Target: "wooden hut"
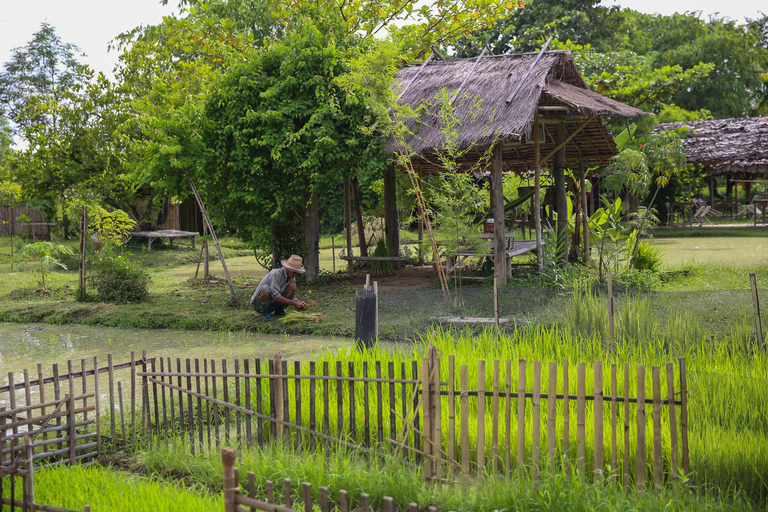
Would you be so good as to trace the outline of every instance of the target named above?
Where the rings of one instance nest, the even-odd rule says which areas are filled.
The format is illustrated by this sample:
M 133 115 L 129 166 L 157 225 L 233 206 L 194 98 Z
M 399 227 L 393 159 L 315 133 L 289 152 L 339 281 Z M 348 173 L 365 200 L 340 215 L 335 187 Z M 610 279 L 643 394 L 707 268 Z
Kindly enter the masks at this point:
M 736 118 L 659 124 L 658 131 L 673 130 L 684 128 L 688 131 L 683 141 L 687 162 L 695 165 L 710 178 L 710 198 L 714 200 L 715 178 L 721 175 L 731 179 L 738 178 L 747 183 L 768 176 L 768 117 L 754 117 L 750 118 Z
M 557 210 L 563 212 L 566 204 L 564 168 L 581 169 L 582 180 L 587 167 L 606 165 L 617 152 L 613 137 L 603 122 L 602 116 L 635 117 L 645 115 L 642 111 L 610 99 L 590 90 L 579 73 L 568 50 L 508 55 L 481 55 L 475 58 L 440 61 L 431 60 L 400 69 L 397 75 L 401 102 L 415 109 L 425 103 L 431 104 L 418 119 L 404 119 L 413 134 L 406 141 L 414 168 L 421 174 L 442 171 L 437 154 L 445 143 L 438 106 L 433 104 L 443 88 L 453 93 L 451 101 L 458 119 L 458 148 L 468 149 L 457 162 L 462 169 L 470 169 L 493 145 L 494 149 L 490 164 L 492 210 L 495 218 L 504 218 L 502 172 L 535 172 L 534 208 L 538 261 L 541 266 L 540 185 L 539 171 L 542 167 L 552 169 L 556 184 Z M 399 245 L 394 190 L 395 171 L 392 167 L 384 175 L 387 243 L 390 256 L 397 256 Z M 501 284 L 506 282 L 506 255 L 503 242 L 504 230 L 497 230 L 495 237 L 495 274 Z M 393 154 L 402 150 L 393 140 L 387 148 Z M 559 217 L 565 222 L 565 214 Z

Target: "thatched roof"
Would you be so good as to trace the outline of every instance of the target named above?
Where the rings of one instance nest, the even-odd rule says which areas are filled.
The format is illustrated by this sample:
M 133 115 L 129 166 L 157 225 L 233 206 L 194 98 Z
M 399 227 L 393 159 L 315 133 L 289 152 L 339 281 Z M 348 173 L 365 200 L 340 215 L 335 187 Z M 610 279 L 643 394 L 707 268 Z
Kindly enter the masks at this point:
M 688 133 L 683 142 L 686 152 L 686 162 L 701 165 L 708 174 L 759 174 L 768 173 L 768 117 L 758 117 L 754 118 L 737 118 L 689 122 L 659 124 L 659 130 L 672 130 L 687 127 Z
M 459 123 L 456 127 L 459 148 L 475 148 L 462 158 L 467 164 L 481 155 L 484 149 L 498 139 L 504 142 L 504 169 L 529 170 L 533 163 L 532 129 L 537 108 L 549 106 L 553 116 L 564 118 L 569 134 L 591 116 L 596 116 L 566 147 L 566 164 L 575 168 L 580 160 L 593 165 L 605 164 L 617 151 L 611 135 L 599 116 L 635 117 L 645 115 L 642 111 L 607 98 L 589 90 L 567 51 L 551 51 L 545 52 L 531 70 L 538 53 L 504 55 L 431 62 L 425 66 L 417 64 L 400 69 L 397 74 L 397 80 L 404 92 L 400 101 L 415 109 L 426 106 L 418 118 L 405 121 L 414 134 L 407 142 L 411 150 L 424 159 L 417 165 L 425 171 L 439 170 L 433 153 L 444 146 L 439 100 L 441 90 L 446 89 L 452 95 L 461 87 L 453 106 Z M 554 127 L 548 126 L 545 130 L 541 151 L 545 154 L 554 147 Z M 390 154 L 398 150 L 393 143 L 389 145 Z M 513 101 L 507 102 L 517 88 Z

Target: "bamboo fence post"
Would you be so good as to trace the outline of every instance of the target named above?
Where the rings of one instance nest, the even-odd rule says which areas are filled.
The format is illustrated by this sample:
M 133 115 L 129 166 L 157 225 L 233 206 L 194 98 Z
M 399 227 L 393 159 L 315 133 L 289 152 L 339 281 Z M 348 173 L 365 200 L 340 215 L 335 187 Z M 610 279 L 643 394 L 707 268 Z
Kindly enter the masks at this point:
M 154 418 L 155 432 L 159 435 L 159 403 L 158 398 L 157 383 L 153 380 L 152 387 L 152 394 L 153 404 Z M 156 370 L 156 362 L 157 358 L 153 358 L 151 364 L 151 370 L 154 374 Z
M 142 424 L 145 430 L 143 432 L 146 436 L 146 426 L 148 425 L 149 417 L 149 409 L 148 386 L 148 379 L 146 375 L 142 377 L 142 391 L 143 401 L 142 405 L 143 413 L 143 419 Z M 142 350 L 141 368 L 143 373 L 147 372 L 147 350 Z
M 758 289 L 757 291 L 756 274 L 754 273 L 750 273 L 750 279 L 752 295 L 755 320 L 755 326 L 758 345 L 758 349 L 763 347 L 763 336 L 762 332 L 760 311 Z
M 131 389 L 131 440 L 135 445 L 136 437 L 136 369 L 135 352 L 131 351 L 130 381 Z M 98 372 L 98 368 L 96 368 L 96 372 Z M 171 370 L 169 365 L 169 371 Z
M 594 459 L 593 466 L 594 474 L 596 480 L 601 477 L 604 469 L 604 445 L 603 428 L 604 414 L 603 391 L 603 372 L 602 361 L 597 361 L 593 363 L 594 380 L 594 451 L 593 455 Z
M 423 441 L 422 450 L 425 455 L 424 468 L 425 466 L 425 477 L 428 481 L 433 477 L 432 460 L 433 447 L 431 441 L 432 434 L 431 421 L 431 396 L 430 392 L 431 384 L 430 377 L 431 363 L 429 358 L 425 357 L 422 362 L 421 382 L 422 386 L 423 430 Z
M 335 237 L 332 237 L 332 271 L 334 275 L 336 273 L 335 260 L 336 259 L 335 252 Z
M 319 488 L 319 492 L 320 508 L 321 512 L 329 512 L 328 489 L 322 486 Z
M 361 506 L 360 511 L 363 512 L 371 512 L 370 502 L 370 498 L 368 494 L 364 493 L 360 494 Z
M 74 465 L 76 456 L 76 444 L 77 438 L 75 408 L 76 410 L 75 395 L 70 389 L 70 393 L 67 398 L 67 409 L 68 433 L 69 461 L 69 465 Z M 113 443 L 114 441 L 114 435 L 113 437 Z
M 679 479 L 678 454 L 678 446 L 676 413 L 676 409 L 674 387 L 674 370 L 672 362 L 668 362 L 666 366 L 666 371 L 668 398 L 668 405 L 670 429 L 670 445 L 671 453 L 670 464 L 671 466 L 670 470 L 672 481 L 676 483 Z
M 511 404 L 512 382 L 511 377 L 512 367 L 512 363 L 511 359 L 507 359 L 505 376 L 506 380 L 505 401 L 505 471 L 507 472 L 511 471 Z
M 315 361 L 310 361 L 309 366 L 309 373 L 311 377 L 309 382 L 310 412 L 309 429 L 315 432 L 317 431 L 316 424 L 316 379 L 314 378 L 316 374 L 316 365 Z M 313 450 L 316 448 L 316 441 L 315 436 L 309 436 L 310 449 Z M 246 383 L 249 381 L 246 378 Z
M 644 485 L 646 473 L 646 450 L 645 441 L 646 437 L 645 432 L 646 421 L 645 414 L 645 365 L 637 365 L 637 401 L 636 405 L 637 413 L 637 435 L 636 468 L 636 484 L 638 489 L 642 489 Z
M 124 412 L 123 399 L 123 392 L 122 381 L 118 381 L 118 395 L 120 416 L 123 441 L 124 445 L 127 445 L 127 436 L 125 420 Z
M 251 393 L 250 360 L 249 358 L 244 358 L 243 361 L 244 372 L 248 375 L 244 381 L 244 398 L 246 408 L 250 411 L 252 410 Z M 247 446 L 252 447 L 252 419 L 250 414 L 247 414 L 245 420 L 245 429 Z M 311 379 L 310 384 L 311 393 L 312 392 L 314 391 L 315 381 Z M 312 410 L 312 420 L 311 427 L 314 431 L 314 407 Z M 310 363 L 311 370 L 311 374 L 314 375 L 314 361 Z M 312 446 L 314 449 L 314 435 L 311 439 Z M 314 406 L 314 395 L 311 394 L 312 400 Z
M 460 365 L 460 407 L 461 411 L 460 432 L 461 457 L 462 473 L 462 481 L 463 485 L 467 485 L 470 468 L 469 453 L 469 436 L 468 431 L 469 417 L 468 382 L 468 365 Z
M 663 481 L 662 466 L 662 455 L 661 451 L 662 447 L 661 434 L 661 397 L 660 374 L 660 368 L 655 366 L 652 369 L 653 410 L 653 448 L 654 470 L 654 482 L 657 487 L 661 487 Z
M 434 443 L 432 449 L 436 460 L 435 465 L 437 482 L 442 482 L 442 425 L 441 410 L 442 401 L 440 392 L 441 390 L 441 367 L 440 358 L 436 347 L 432 347 L 432 359 L 433 371 L 432 390 L 430 402 L 433 411 L 432 418 L 433 435 L 432 439 Z
M 363 408 L 364 420 L 364 428 L 363 437 L 364 447 L 370 448 L 370 414 L 369 385 L 368 380 L 369 376 L 368 371 L 368 361 L 363 361 L 363 398 L 364 404 Z M 296 424 L 300 424 L 298 420 Z
M 24 503 L 23 510 L 36 510 L 37 508 L 34 503 L 35 499 L 34 478 L 34 456 L 31 436 L 25 436 L 24 451 L 24 463 L 26 471 L 25 479 L 26 483 L 24 497 Z M 14 496 L 11 494 L 11 509 L 15 508 L 13 505 Z M 2 495 L 0 495 L 0 505 L 2 505 Z M 73 464 L 74 460 L 69 463 Z M 10 478 L 14 478 L 13 474 Z
M 355 395 L 355 371 L 354 362 L 350 361 L 348 366 L 349 388 L 349 436 L 354 443 L 357 436 L 356 419 L 355 406 L 356 402 Z
M 248 496 L 253 499 L 257 498 L 256 497 L 256 493 L 255 476 L 253 472 L 248 472 Z M 252 507 L 250 512 L 256 512 L 256 508 Z
M 611 469 L 614 479 L 618 479 L 619 475 L 617 468 L 617 366 L 615 363 L 611 365 Z
M 347 490 L 339 490 L 339 512 L 350 512 L 350 502 Z
M 45 398 L 45 391 L 43 371 L 41 363 L 38 363 L 37 366 L 38 384 L 39 394 L 39 400 L 41 404 L 46 403 Z M 46 416 L 46 408 L 42 406 L 41 410 L 41 415 Z M 45 440 L 49 439 L 47 433 L 43 433 L 43 439 Z M 83 379 L 85 379 L 85 372 L 83 375 Z
M 517 460 L 518 468 L 523 469 L 525 462 L 525 408 L 526 368 L 526 360 L 519 360 L 518 377 L 518 384 L 517 399 L 518 401 L 517 416 L 518 431 L 517 436 Z
M 607 274 L 608 290 L 608 296 L 607 300 L 609 325 L 609 335 L 611 351 L 613 351 L 614 347 L 615 340 L 614 319 L 614 306 L 613 283 L 613 276 L 610 272 Z
M 193 407 L 193 397 L 191 393 L 187 393 L 188 421 L 188 430 L 190 450 L 193 455 L 196 453 L 195 448 L 195 432 L 194 423 L 195 423 Z M 192 391 L 191 366 L 191 362 L 190 358 L 186 358 L 187 386 L 187 390 Z M 226 372 L 225 367 L 222 371 Z M 229 416 L 227 413 L 227 419 Z
M 336 382 L 336 390 L 337 422 L 337 438 L 341 439 L 342 437 L 344 423 L 343 400 L 343 384 L 342 379 L 343 373 L 341 361 L 336 361 L 336 376 L 339 378 Z
M 109 398 L 110 429 L 110 434 L 111 442 L 116 443 L 116 425 L 115 394 L 114 370 L 113 361 L 113 357 L 111 353 L 107 355 L 108 374 Z
M 100 454 L 101 450 L 101 425 L 100 421 L 101 417 L 100 396 L 98 376 L 99 372 L 98 361 L 98 357 L 94 356 L 93 360 L 94 372 L 94 393 L 95 415 L 95 422 L 97 450 Z
M 283 491 L 286 508 L 292 508 L 293 504 L 291 488 L 291 482 L 289 478 L 285 478 L 283 481 Z
M 238 490 L 234 466 L 236 459 L 236 453 L 234 449 L 226 447 L 221 450 L 223 471 L 223 482 L 224 504 L 225 512 L 237 512 L 237 507 L 236 498 Z
M 566 474 L 570 474 L 571 469 L 570 446 L 570 406 L 569 383 L 569 362 L 566 358 L 563 363 L 563 419 L 563 444 L 564 468 Z
M 555 460 L 556 452 L 556 410 L 557 388 L 557 364 L 550 361 L 549 366 L 547 405 L 547 435 L 549 467 L 552 468 Z
M 455 356 L 450 353 L 448 361 L 448 458 L 455 461 L 455 432 L 456 428 L 455 421 Z M 448 474 L 449 480 L 453 480 L 454 470 L 453 465 L 449 465 Z
M 161 386 L 162 407 L 163 413 L 162 430 L 165 431 L 168 423 L 167 418 L 166 387 L 164 384 L 166 379 L 165 374 L 164 360 L 161 356 L 159 359 L 160 363 L 160 372 L 161 374 L 160 379 L 163 384 Z M 159 424 L 157 430 L 159 436 L 161 430 Z
M 492 419 L 492 469 L 494 474 L 498 472 L 499 442 L 499 363 L 499 359 L 494 360 L 493 377 Z
M 282 369 L 282 355 L 279 353 L 274 356 L 273 363 L 273 372 L 275 376 L 273 380 L 274 384 L 274 392 L 273 396 L 275 407 L 275 419 L 280 421 L 283 417 L 283 403 L 282 399 L 283 391 L 283 382 L 281 377 Z M 277 431 L 276 435 L 278 440 L 283 440 L 283 425 L 279 422 L 275 422 Z
M 689 475 L 690 471 L 688 445 L 688 435 L 687 390 L 686 360 L 684 357 L 679 359 L 680 371 L 681 416 L 681 434 L 682 448 L 683 470 L 685 475 Z
M 375 339 L 378 343 L 379 333 L 379 305 L 378 286 L 377 281 L 373 281 L 373 288 L 375 299 Z
M 585 363 L 578 363 L 577 368 L 577 468 L 580 478 L 585 478 L 585 378 L 586 368 Z
M 304 482 L 302 485 L 303 492 L 304 508 L 304 512 L 313 512 L 313 506 L 311 490 L 311 484 Z
M 61 397 L 58 364 L 52 364 L 52 370 L 54 393 L 54 399 L 58 402 Z M 15 393 L 9 393 L 11 410 L 15 408 Z M 9 372 L 9 389 L 13 389 L 13 374 Z M 57 416 L 56 419 L 56 426 L 59 427 L 62 425 L 61 417 Z M 57 450 L 63 450 L 63 444 L 59 441 L 57 444 Z M 60 430 L 56 430 L 56 438 L 61 439 L 61 434 Z M 11 445 L 15 446 L 16 442 L 15 439 L 11 441 Z M 18 433 L 15 427 L 14 429 L 14 434 Z M 12 421 L 15 421 L 15 415 L 14 417 Z
M 623 472 L 624 476 L 623 482 L 625 486 L 629 485 L 630 475 L 630 446 L 629 439 L 630 417 L 629 394 L 630 387 L 629 372 L 630 372 L 629 363 L 625 363 L 624 372 L 624 437 L 623 435 L 624 443 Z
M 500 327 L 499 312 L 498 289 L 498 278 L 494 277 L 493 282 L 494 309 L 494 315 L 496 331 L 498 336 L 500 336 Z M 504 223 L 502 221 L 502 227 L 504 227 Z
M 485 465 L 485 360 L 478 360 L 478 366 L 477 421 L 477 474 L 478 478 L 482 478 Z
M 541 398 L 540 394 L 541 386 L 541 361 L 535 361 L 534 366 L 532 408 L 532 469 L 534 481 L 539 478 L 540 462 L 540 419 L 541 411 L 540 402 Z
M 201 397 L 198 395 L 197 404 L 197 414 L 196 414 L 198 437 L 198 441 L 201 452 L 204 445 L 204 438 L 202 414 L 203 406 Z M 199 358 L 195 358 L 194 362 L 195 374 L 195 389 L 198 394 L 201 393 L 200 370 Z
M 256 411 L 260 416 L 257 417 L 257 441 L 259 446 L 263 446 L 264 442 L 263 431 L 263 420 L 261 416 L 263 413 L 263 402 L 262 379 L 256 376 L 255 382 L 256 388 Z M 261 359 L 257 358 L 254 363 L 254 369 L 257 376 L 261 375 Z M 325 402 L 327 411 L 328 398 L 326 393 Z M 327 361 L 325 363 L 326 374 L 327 376 Z

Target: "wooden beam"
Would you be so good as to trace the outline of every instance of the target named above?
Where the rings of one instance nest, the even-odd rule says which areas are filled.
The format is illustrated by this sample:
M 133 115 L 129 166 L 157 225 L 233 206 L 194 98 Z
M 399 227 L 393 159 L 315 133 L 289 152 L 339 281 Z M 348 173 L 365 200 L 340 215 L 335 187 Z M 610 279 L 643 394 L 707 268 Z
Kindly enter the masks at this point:
M 557 259 L 563 263 L 567 263 L 569 250 L 568 227 L 568 212 L 567 191 L 565 181 L 565 148 L 566 128 L 565 124 L 561 124 L 556 127 L 556 139 L 558 149 L 554 156 L 554 162 L 552 173 L 555 184 L 555 199 L 557 215 L 557 219 L 556 223 L 558 244 L 562 244 L 562 251 L 558 252 Z
M 583 236 L 583 261 L 586 266 L 588 264 L 590 255 L 589 239 L 588 208 L 587 204 L 586 183 L 587 183 L 585 166 L 583 162 L 581 162 L 579 168 L 581 189 L 582 218 L 583 230 L 582 234 Z
M 537 111 L 535 115 L 534 123 L 533 127 L 534 131 L 534 184 L 535 188 L 534 199 L 534 218 L 536 241 L 537 266 L 540 273 L 543 269 L 542 240 L 540 210 L 541 210 L 540 183 L 540 164 L 541 166 L 540 152 L 539 117 Z
M 484 48 L 480 55 L 476 58 L 474 63 L 471 69 L 464 76 L 463 80 L 451 99 L 450 104 L 453 104 L 457 97 L 459 96 L 460 92 L 467 81 L 472 74 L 482 58 L 486 52 Z
M 541 159 L 541 162 L 546 162 L 549 160 L 562 148 L 579 133 L 596 117 L 591 115 L 587 120 L 582 123 L 579 127 L 570 134 L 563 140 L 559 142 L 555 148 L 549 152 L 546 156 Z
M 398 101 L 400 100 L 409 88 L 429 62 L 430 62 L 435 55 L 433 51 L 429 56 L 424 62 L 416 73 L 411 79 L 401 92 L 398 97 Z
M 534 61 L 531 65 L 527 72 L 521 80 L 514 91 L 511 95 L 507 100 L 506 103 L 511 103 L 514 99 L 529 76 L 541 58 L 543 54 L 546 50 L 554 37 L 552 34 L 543 46 Z
M 502 144 L 498 141 L 494 148 L 491 166 L 491 187 L 494 221 L 494 275 L 499 285 L 506 285 L 507 279 L 507 257 L 505 243 L 505 233 L 506 229 L 503 194 Z

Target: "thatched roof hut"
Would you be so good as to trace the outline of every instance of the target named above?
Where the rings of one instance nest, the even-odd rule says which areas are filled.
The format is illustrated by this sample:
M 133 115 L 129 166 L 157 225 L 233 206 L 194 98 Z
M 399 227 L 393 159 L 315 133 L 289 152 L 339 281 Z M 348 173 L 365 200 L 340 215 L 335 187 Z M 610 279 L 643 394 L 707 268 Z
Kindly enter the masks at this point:
M 699 165 L 709 175 L 720 175 L 731 174 L 754 175 L 768 173 L 768 117 L 754 117 L 672 123 L 659 124 L 659 130 L 673 130 L 683 128 L 688 130 L 687 137 L 683 141 L 687 162 Z
M 565 122 L 567 135 L 579 130 L 566 144 L 566 166 L 577 169 L 580 162 L 591 165 L 605 165 L 617 151 L 613 138 L 602 121 L 601 116 L 635 117 L 645 115 L 642 111 L 610 99 L 590 90 L 580 75 L 568 51 L 549 51 L 542 54 L 528 53 L 430 62 L 426 65 L 416 64 L 401 69 L 397 74 L 402 96 L 400 101 L 416 110 L 421 104 L 423 109 L 418 119 L 407 119 L 406 123 L 414 134 L 406 141 L 410 150 L 421 158 L 414 159 L 414 165 L 422 172 L 436 172 L 440 167 L 434 153 L 444 146 L 439 100 L 441 89 L 449 92 L 458 122 L 456 128 L 460 149 L 473 148 L 460 159 L 464 168 L 473 165 L 491 143 L 497 140 L 503 141 L 503 170 L 527 171 L 533 168 L 534 152 L 532 133 L 537 111 L 542 125 L 541 153 L 547 155 L 556 147 L 554 124 Z M 395 143 L 389 143 L 390 154 L 399 151 Z

